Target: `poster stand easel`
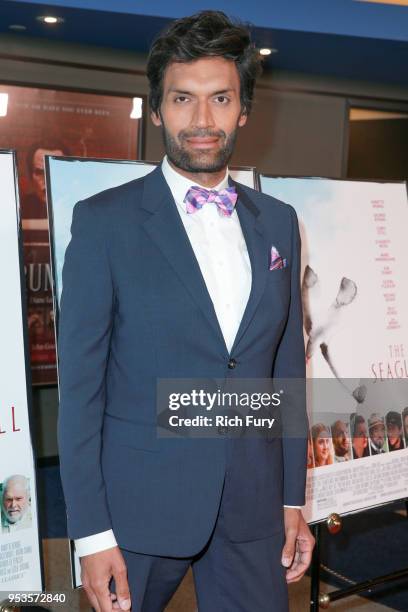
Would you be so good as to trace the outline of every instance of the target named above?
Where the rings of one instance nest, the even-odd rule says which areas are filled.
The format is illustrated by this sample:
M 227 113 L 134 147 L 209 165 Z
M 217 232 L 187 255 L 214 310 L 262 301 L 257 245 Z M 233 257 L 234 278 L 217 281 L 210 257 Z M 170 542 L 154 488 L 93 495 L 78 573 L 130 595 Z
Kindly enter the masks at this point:
M 326 593 L 320 593 L 320 570 L 321 566 L 320 559 L 321 533 L 325 524 L 330 534 L 334 535 L 341 531 L 342 525 L 342 518 L 336 513 L 331 513 L 326 520 L 311 525 L 311 530 L 315 540 L 315 546 L 312 559 L 311 570 L 310 607 L 310 612 L 318 612 L 319 608 L 324 609 L 328 609 L 331 603 L 350 596 L 365 592 L 370 592 L 373 587 L 393 581 L 408 577 L 408 567 L 400 570 L 358 583 Z M 408 498 L 404 500 L 406 508 L 408 519 Z

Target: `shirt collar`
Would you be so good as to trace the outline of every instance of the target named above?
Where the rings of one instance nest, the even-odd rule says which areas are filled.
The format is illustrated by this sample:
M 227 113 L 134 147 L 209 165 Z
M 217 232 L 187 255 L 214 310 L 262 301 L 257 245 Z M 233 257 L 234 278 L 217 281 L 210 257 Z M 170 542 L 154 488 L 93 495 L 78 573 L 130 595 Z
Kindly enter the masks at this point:
M 161 168 L 165 179 L 177 204 L 182 207 L 186 213 L 186 205 L 184 201 L 185 196 L 189 188 L 195 185 L 205 187 L 196 182 L 195 182 L 176 171 L 170 164 L 166 156 L 162 160 Z M 227 167 L 225 175 L 221 181 L 211 189 L 218 190 L 228 187 L 228 180 L 229 172 Z

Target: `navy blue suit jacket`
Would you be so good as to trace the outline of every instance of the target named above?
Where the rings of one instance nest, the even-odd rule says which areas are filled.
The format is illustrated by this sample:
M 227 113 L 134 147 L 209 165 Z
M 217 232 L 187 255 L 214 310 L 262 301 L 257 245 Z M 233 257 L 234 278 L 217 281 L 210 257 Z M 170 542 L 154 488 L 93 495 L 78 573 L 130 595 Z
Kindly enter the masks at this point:
M 74 539 L 112 529 L 120 546 L 137 552 L 170 556 L 192 556 L 205 545 L 214 527 L 225 474 L 227 438 L 163 440 L 156 435 L 156 378 L 304 377 L 305 369 L 301 303 L 299 287 L 300 241 L 296 213 L 292 207 L 237 183 L 238 199 L 236 207 L 252 265 L 251 293 L 231 351 L 227 350 L 205 282 L 160 166 L 145 177 L 106 191 L 75 204 L 72 225 L 72 238 L 66 250 L 58 334 L 60 401 L 58 432 L 61 472 L 67 509 L 68 533 Z M 303 400 L 282 413 L 283 439 L 253 439 L 242 443 L 236 453 L 234 466 L 226 481 L 230 538 L 238 542 L 263 537 L 282 529 L 283 505 L 303 505 L 306 469 L 306 412 Z M 270 248 L 273 244 L 288 261 L 287 268 L 269 271 Z M 285 436 L 295 424 L 300 436 Z M 234 369 L 227 368 L 230 357 L 237 361 Z

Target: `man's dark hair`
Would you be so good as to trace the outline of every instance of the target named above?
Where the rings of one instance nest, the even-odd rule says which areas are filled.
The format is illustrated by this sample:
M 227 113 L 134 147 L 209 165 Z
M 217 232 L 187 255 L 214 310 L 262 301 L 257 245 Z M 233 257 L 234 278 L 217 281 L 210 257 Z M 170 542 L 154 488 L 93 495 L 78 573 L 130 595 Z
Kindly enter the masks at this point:
M 398 412 L 394 411 L 389 411 L 386 415 L 386 424 L 387 426 L 392 425 L 397 425 L 400 429 L 402 426 L 402 418 L 400 414 Z
M 357 426 L 360 424 L 365 423 L 365 419 L 361 414 L 353 413 L 350 415 L 351 429 L 351 434 L 353 438 L 356 437 Z
M 171 62 L 189 62 L 206 57 L 222 57 L 235 62 L 240 78 L 240 94 L 242 111 L 246 114 L 250 112 L 255 82 L 261 71 L 261 58 L 251 41 L 249 31 L 246 27 L 232 23 L 222 11 L 203 11 L 192 16 L 176 20 L 154 41 L 150 51 L 147 63 L 147 75 L 150 86 L 149 102 L 151 110 L 158 114 L 162 100 L 164 72 Z

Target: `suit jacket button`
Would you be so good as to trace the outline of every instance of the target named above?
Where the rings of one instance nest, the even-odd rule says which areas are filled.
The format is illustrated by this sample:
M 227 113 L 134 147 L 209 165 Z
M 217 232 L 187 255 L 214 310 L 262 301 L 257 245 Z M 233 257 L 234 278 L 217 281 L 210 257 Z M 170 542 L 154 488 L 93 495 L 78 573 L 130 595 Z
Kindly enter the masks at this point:
M 228 364 L 228 368 L 230 369 L 234 369 L 236 367 L 237 363 L 235 359 L 234 358 L 230 358 L 232 359 L 229 359 Z

